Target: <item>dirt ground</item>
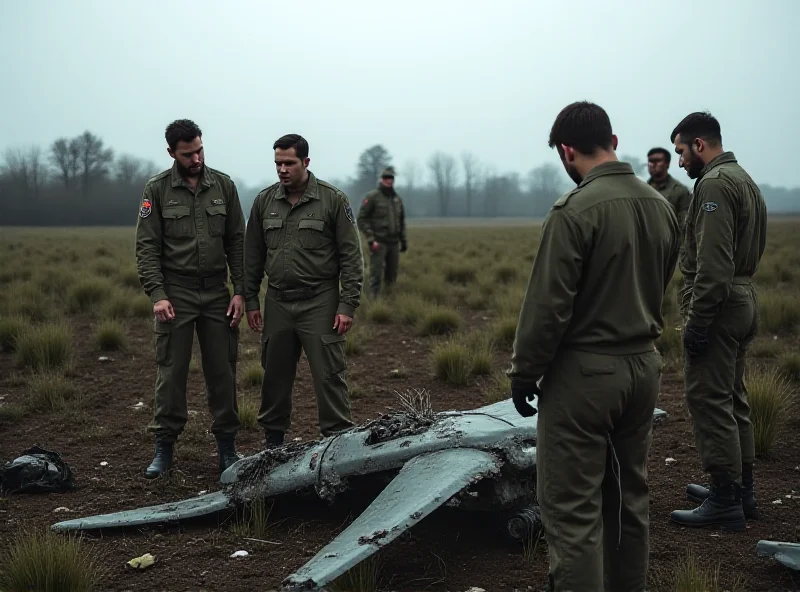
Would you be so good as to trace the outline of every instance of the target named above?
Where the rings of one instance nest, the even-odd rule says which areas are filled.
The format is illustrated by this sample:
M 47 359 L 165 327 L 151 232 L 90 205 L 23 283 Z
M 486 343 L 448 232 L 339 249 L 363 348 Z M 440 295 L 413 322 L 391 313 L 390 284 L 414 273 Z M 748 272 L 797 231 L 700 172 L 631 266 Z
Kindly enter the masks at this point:
M 21 527 L 45 526 L 64 519 L 182 499 L 217 489 L 216 452 L 205 407 L 201 371 L 192 371 L 189 382 L 191 443 L 176 449 L 176 474 L 166 483 L 146 481 L 141 474 L 151 459 L 152 443 L 144 430 L 149 419 L 155 369 L 148 321 L 129 320 L 129 346 L 125 352 L 110 354 L 111 360 L 102 363 L 93 347 L 80 342 L 73 377 L 85 396 L 83 410 L 68 417 L 28 414 L 17 422 L 0 424 L 0 461 L 7 462 L 35 443 L 59 453 L 74 470 L 79 487 L 71 493 L 43 495 L 13 495 L 0 502 L 0 540 L 9 541 Z M 276 590 L 283 578 L 301 566 L 364 508 L 369 496 L 332 506 L 281 500 L 272 508 L 269 543 L 244 540 L 231 530 L 231 521 L 141 529 L 90 540 L 89 546 L 99 553 L 106 572 L 101 590 Z M 779 443 L 777 457 L 757 465 L 757 484 L 762 520 L 749 522 L 745 533 L 685 530 L 668 522 L 669 511 L 692 506 L 682 498 L 685 483 L 703 479 L 692 438 L 679 377 L 666 375 L 658 405 L 669 413 L 669 420 L 656 428 L 650 461 L 651 503 L 651 590 L 669 590 L 670 577 L 689 548 L 704 561 L 721 561 L 724 584 L 735 574 L 746 579 L 746 591 L 798 590 L 800 577 L 771 560 L 757 557 L 754 546 L 759 539 L 795 541 L 800 520 L 800 498 L 788 498 L 795 489 L 800 497 L 800 470 L 796 444 L 800 421 L 793 417 Z M 464 591 L 473 586 L 491 590 L 542 590 L 547 568 L 546 545 L 542 544 L 527 562 L 520 545 L 503 536 L 491 520 L 441 509 L 380 553 L 380 590 Z M 351 405 L 357 422 L 371 419 L 397 405 L 396 392 L 411 388 L 428 388 L 435 410 L 475 408 L 487 404 L 479 384 L 452 388 L 431 376 L 428 341 L 402 325 L 377 326 L 364 352 L 349 357 L 349 377 L 359 390 Z M 316 437 L 316 411 L 308 366 L 303 358 L 296 386 L 294 423 L 289 438 L 312 439 Z M 8 404 L 22 399 L 25 388 L 9 354 L 0 354 L 0 394 Z M 258 430 L 243 430 L 238 440 L 240 453 L 259 451 L 263 437 Z M 125 562 L 146 552 L 158 557 L 155 567 L 135 573 Z M 255 357 L 257 337 L 244 326 L 241 345 L 245 356 Z M 93 320 L 74 316 L 71 320 L 76 335 L 89 334 Z M 506 365 L 509 351 L 499 350 L 496 362 L 499 369 Z M 250 555 L 244 559 L 230 559 L 230 554 L 244 548 Z M 58 507 L 69 507 L 69 513 L 55 513 Z M 239 396 L 253 395 L 244 387 Z M 667 465 L 668 456 L 678 461 Z

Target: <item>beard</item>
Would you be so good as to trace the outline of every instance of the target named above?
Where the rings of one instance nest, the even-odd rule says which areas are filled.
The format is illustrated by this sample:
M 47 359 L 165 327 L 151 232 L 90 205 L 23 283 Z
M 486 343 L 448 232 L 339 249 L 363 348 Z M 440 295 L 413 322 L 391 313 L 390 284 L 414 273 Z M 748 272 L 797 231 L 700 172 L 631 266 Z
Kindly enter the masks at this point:
M 202 170 L 204 165 L 202 163 L 196 172 L 187 167 L 185 167 L 178 162 L 176 162 L 178 172 L 182 177 L 187 178 L 192 178 L 201 176 Z
M 693 147 L 690 147 L 690 159 L 688 165 L 685 169 L 689 178 L 693 179 L 697 179 L 702 171 L 704 167 L 704 163 L 695 152 Z
M 570 166 L 565 163 L 565 169 L 569 176 L 577 186 L 583 181 L 583 178 L 575 168 Z

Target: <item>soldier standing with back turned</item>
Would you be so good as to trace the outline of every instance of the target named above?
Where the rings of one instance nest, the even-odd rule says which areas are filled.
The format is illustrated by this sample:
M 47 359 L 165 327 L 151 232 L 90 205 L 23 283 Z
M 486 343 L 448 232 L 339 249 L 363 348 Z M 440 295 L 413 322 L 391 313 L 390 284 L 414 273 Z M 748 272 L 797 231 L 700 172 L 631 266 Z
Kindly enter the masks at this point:
M 238 327 L 244 308 L 243 254 L 245 223 L 236 187 L 228 175 L 205 165 L 201 130 L 191 120 L 178 120 L 167 126 L 165 135 L 169 153 L 175 161 L 172 167 L 149 180 L 145 186 L 136 229 L 136 260 L 141 285 L 154 304 L 157 375 L 155 391 L 155 417 L 149 429 L 156 437 L 155 457 L 144 475 L 148 478 L 158 477 L 171 468 L 174 444 L 187 422 L 186 388 L 195 327 L 200 345 L 208 406 L 213 419 L 211 430 L 218 442 L 220 473 L 237 460 L 235 437 L 240 425 L 236 396 L 236 363 L 238 352 Z M 227 284 L 229 270 L 233 289 L 232 296 Z
M 676 126 L 670 137 L 680 158 L 680 165 L 695 182 L 694 195 L 687 218 L 685 255 L 679 264 L 685 281 L 681 291 L 681 309 L 684 321 L 686 399 L 703 470 L 711 474 L 711 489 L 692 483 L 687 488 L 687 497 L 701 505 L 693 510 L 672 511 L 672 520 L 684 526 L 720 526 L 727 529 L 744 530 L 746 518 L 758 518 L 753 483 L 754 441 L 744 377 L 746 350 L 756 335 L 759 315 L 756 291 L 751 281 L 765 249 L 767 217 L 765 201 L 756 183 L 738 163 L 733 153 L 723 150 L 720 125 L 709 113 L 696 112 L 689 115 Z
M 407 242 L 405 212 L 402 200 L 393 188 L 395 173 L 393 167 L 387 167 L 382 173 L 378 187 L 365 196 L 357 217 L 358 225 L 370 250 L 370 293 L 373 298 L 380 294 L 382 279 L 387 289 L 391 288 L 396 281 L 399 265 L 399 253 L 407 251 Z
M 594 104 L 580 101 L 563 108 L 551 129 L 549 145 L 557 148 L 565 169 L 578 187 L 555 202 L 546 219 L 521 310 L 509 373 L 514 404 L 523 417 L 537 412 L 528 402 L 538 395 L 537 453 L 537 492 L 550 555 L 550 592 L 645 591 L 649 549 L 649 493 L 646 475 L 655 406 L 659 391 L 662 359 L 654 344 L 663 331 L 662 301 L 676 264 L 680 236 L 677 217 L 666 199 L 636 176 L 630 164 L 616 160 L 617 141 L 605 110 Z
M 345 377 L 346 363 L 344 349 L 345 335 L 352 325 L 355 311 L 359 304 L 363 279 L 363 258 L 353 213 L 347 196 L 337 188 L 319 179 L 309 171 L 309 145 L 300 135 L 290 134 L 277 140 L 273 146 L 279 182 L 261 191 L 254 201 L 247 226 L 245 259 L 247 316 L 250 329 L 262 332 L 262 364 L 264 372 L 258 421 L 265 431 L 267 447 L 281 445 L 291 422 L 292 390 L 301 351 L 305 351 L 311 371 L 318 405 L 320 431 L 325 437 L 353 426 Z M 268 278 L 263 317 L 260 311 L 259 292 L 265 272 Z

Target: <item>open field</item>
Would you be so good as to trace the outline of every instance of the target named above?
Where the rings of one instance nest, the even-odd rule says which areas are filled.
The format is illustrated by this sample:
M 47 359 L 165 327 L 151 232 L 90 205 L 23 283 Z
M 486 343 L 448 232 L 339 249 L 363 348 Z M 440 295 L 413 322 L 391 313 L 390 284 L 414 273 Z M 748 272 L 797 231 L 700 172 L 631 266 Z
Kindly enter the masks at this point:
M 0 500 L 0 573 L 8 545 L 22 534 L 64 519 L 181 499 L 217 489 L 216 450 L 209 426 L 197 345 L 189 381 L 190 420 L 177 448 L 174 475 L 152 483 L 142 477 L 152 454 L 152 440 L 144 430 L 150 418 L 155 370 L 151 305 L 139 287 L 133 258 L 133 229 L 3 229 L 0 249 L 0 462 L 6 463 L 34 444 L 59 452 L 75 472 L 79 489 L 65 494 L 9 496 Z M 535 223 L 490 225 L 482 222 L 470 228 L 428 222 L 411 227 L 408 252 L 402 255 L 399 284 L 384 301 L 364 302 L 347 342 L 349 379 L 355 420 L 361 423 L 397 406 L 397 391 L 428 389 L 434 410 L 475 408 L 509 395 L 502 372 L 507 368 L 519 308 L 538 241 L 539 227 Z M 768 251 L 756 279 L 761 301 L 761 332 L 750 353 L 750 396 L 769 403 L 781 387 L 788 395 L 774 419 L 764 419 L 764 448 L 755 470 L 761 517 L 740 534 L 681 529 L 668 521 L 670 510 L 692 507 L 683 494 L 686 482 L 704 482 L 684 402 L 676 303 L 677 273 L 666 306 L 670 321 L 659 346 L 667 361 L 658 405 L 669 413 L 668 421 L 656 427 L 649 465 L 651 488 L 651 592 L 701 590 L 677 585 L 692 555 L 707 569 L 720 568 L 720 585 L 707 590 L 783 591 L 800 588 L 799 575 L 754 554 L 758 539 L 800 541 L 800 461 L 796 396 L 800 370 L 800 219 L 776 219 L 770 222 Z M 310 558 L 365 507 L 367 498 L 331 507 L 275 503 L 265 524 L 231 517 L 181 528 L 156 528 L 85 540 L 85 549 L 103 570 L 97 590 L 269 590 Z M 542 590 L 547 569 L 546 543 L 530 549 L 496 534 L 490 521 L 442 509 L 379 553 L 375 568 L 379 584 L 342 590 L 463 591 L 474 585 L 490 591 Z M 253 453 L 261 447 L 264 437 L 254 426 L 259 388 L 259 339 L 243 323 L 238 367 L 239 407 L 247 426 L 237 439 L 240 453 Z M 316 410 L 310 374 L 304 358 L 298 373 L 291 438 L 317 438 Z M 156 566 L 136 573 L 125 562 L 146 552 L 157 556 Z M 250 552 L 243 560 L 228 557 L 239 548 Z

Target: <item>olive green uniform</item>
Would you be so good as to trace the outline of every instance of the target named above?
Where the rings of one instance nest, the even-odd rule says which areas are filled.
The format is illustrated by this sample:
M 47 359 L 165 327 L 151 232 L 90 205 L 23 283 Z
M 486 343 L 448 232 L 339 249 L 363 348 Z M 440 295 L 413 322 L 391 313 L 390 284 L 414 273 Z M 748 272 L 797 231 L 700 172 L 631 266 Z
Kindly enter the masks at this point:
M 687 217 L 686 252 L 680 263 L 684 281 L 681 293 L 681 309 L 687 327 L 707 329 L 709 345 L 706 354 L 699 358 L 685 357 L 685 374 L 687 405 L 690 412 L 697 448 L 705 471 L 722 476 L 734 482 L 741 481 L 742 462 L 750 464 L 754 461 L 754 442 L 744 377 L 746 349 L 757 332 L 759 313 L 756 291 L 751 281 L 765 249 L 767 216 L 765 201 L 757 185 L 738 163 L 733 153 L 724 152 L 706 165 L 695 183 L 693 201 Z
M 681 231 L 685 229 L 685 221 L 691 200 L 691 195 L 687 187 L 668 174 L 664 179 L 659 180 L 652 178 L 648 179 L 648 184 L 659 192 L 673 207 L 678 219 Z
M 236 396 L 236 363 L 239 337 L 238 328 L 230 328 L 231 318 L 226 315 L 232 296 L 228 284 L 228 269 L 234 295 L 244 295 L 243 258 L 245 223 L 236 186 L 227 174 L 205 166 L 195 190 L 186 183 L 174 166 L 150 179 L 145 186 L 136 229 L 136 257 L 139 278 L 145 292 L 153 303 L 166 299 L 172 304 L 176 316 L 169 322 L 155 321 L 155 360 L 157 367 L 154 420 L 149 429 L 160 442 L 173 443 L 181 433 L 187 420 L 186 388 L 195 328 L 200 346 L 208 407 L 213 418 L 211 430 L 217 437 L 235 435 L 240 426 Z
M 246 310 L 259 310 L 259 291 L 265 272 L 268 279 L 264 308 L 264 327 L 262 333 L 262 363 L 264 370 L 261 406 L 257 420 L 265 430 L 284 432 L 290 427 L 291 395 L 301 350 L 305 352 L 309 362 L 318 404 L 320 432 L 325 436 L 352 426 L 347 383 L 344 344 L 346 337 L 333 328 L 335 314 L 353 316 L 360 300 L 363 278 L 363 257 L 353 213 L 347 197 L 343 192 L 309 173 L 308 188 L 294 207 L 288 200 L 283 186 L 277 183 L 262 191 L 255 199 L 247 226 L 245 256 L 246 278 Z
M 593 168 L 573 191 L 558 199 L 547 216 L 522 307 L 514 344 L 510 376 L 513 388 L 529 388 L 539 382 L 537 437 L 537 493 L 550 554 L 550 573 L 555 591 L 593 592 L 603 590 L 642 592 L 645 588 L 649 546 L 649 496 L 646 468 L 662 362 L 654 343 L 663 330 L 662 299 L 676 264 L 680 236 L 677 216 L 665 199 L 635 175 L 628 162 L 608 162 Z
M 375 251 L 370 250 L 370 294 L 376 297 L 380 290 L 382 280 L 388 289 L 396 282 L 399 266 L 400 252 L 406 250 L 407 238 L 404 206 L 401 197 L 392 189 L 379 187 L 366 195 L 359 210 L 357 221 L 368 247 L 376 240 L 380 247 Z

